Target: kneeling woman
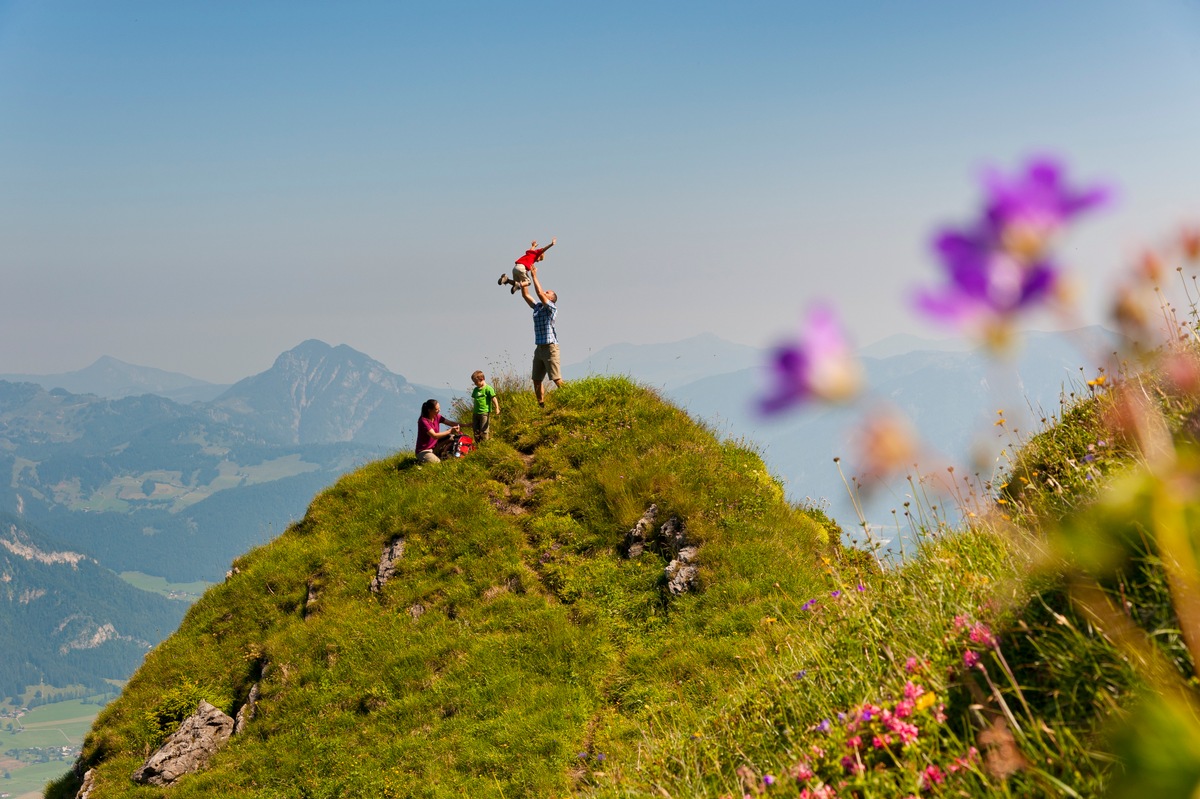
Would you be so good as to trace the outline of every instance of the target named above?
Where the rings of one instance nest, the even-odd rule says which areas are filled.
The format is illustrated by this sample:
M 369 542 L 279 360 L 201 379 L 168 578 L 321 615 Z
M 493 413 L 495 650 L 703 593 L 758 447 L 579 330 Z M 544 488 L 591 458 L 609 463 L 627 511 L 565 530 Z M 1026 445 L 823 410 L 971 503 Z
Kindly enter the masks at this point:
M 429 399 L 423 403 L 421 416 L 418 421 L 418 426 L 415 451 L 418 463 L 433 463 L 440 462 L 439 454 L 445 454 L 445 449 L 451 442 L 451 437 L 459 433 L 460 426 L 440 415 L 440 405 L 436 399 Z M 444 431 L 440 430 L 442 424 L 447 424 L 450 428 Z

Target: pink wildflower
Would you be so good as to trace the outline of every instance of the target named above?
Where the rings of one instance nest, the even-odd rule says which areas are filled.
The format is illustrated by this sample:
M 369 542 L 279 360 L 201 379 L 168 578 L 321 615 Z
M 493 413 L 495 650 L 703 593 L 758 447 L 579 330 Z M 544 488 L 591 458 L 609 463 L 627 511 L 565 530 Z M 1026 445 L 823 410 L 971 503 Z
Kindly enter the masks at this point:
M 900 723 L 896 730 L 905 746 L 915 742 L 919 736 L 919 729 L 916 725 L 907 723 Z
M 914 672 L 918 669 L 919 663 L 916 657 L 908 657 L 905 663 L 905 668 L 906 672 L 910 674 Z
M 935 710 L 934 717 L 935 721 L 940 724 L 946 721 L 947 717 L 944 711 L 945 707 L 944 704 L 939 704 Z
M 846 747 L 852 749 L 856 749 L 860 748 L 862 744 L 862 740 L 861 736 L 856 735 L 847 739 L 845 743 Z
M 904 695 L 906 699 L 913 700 L 919 697 L 925 693 L 925 689 L 920 685 L 910 681 L 906 683 L 904 690 Z
M 906 699 L 897 704 L 895 711 L 896 718 L 901 719 L 910 717 L 913 713 L 915 708 L 914 702 L 910 699 Z
M 978 757 L 979 753 L 976 747 L 972 746 L 965 755 L 954 759 L 952 763 L 948 768 L 949 773 L 954 773 L 961 769 L 968 769 Z
M 815 775 L 815 773 L 807 762 L 796 763 L 791 769 L 790 774 L 797 782 L 811 780 Z
M 953 620 L 953 624 L 956 630 L 960 630 L 966 628 L 969 622 L 966 616 L 960 614 L 955 616 Z
M 963 655 L 964 664 L 968 669 L 973 668 L 979 664 L 980 660 L 979 654 L 971 650 L 966 650 Z
M 941 769 L 935 765 L 929 765 L 922 773 L 920 777 L 920 784 L 923 789 L 928 789 L 935 785 L 939 785 L 944 781 L 945 776 Z
M 864 765 L 860 762 L 856 756 L 848 755 L 841 759 L 841 764 L 846 771 L 853 775 L 857 775 L 863 773 L 865 769 Z
M 969 632 L 969 639 L 973 642 L 989 648 L 994 648 L 996 645 L 996 640 L 988 627 L 980 623 L 976 623 Z
M 821 785 L 814 789 L 804 788 L 799 795 L 799 799 L 836 799 L 836 793 L 833 787 L 829 785 Z

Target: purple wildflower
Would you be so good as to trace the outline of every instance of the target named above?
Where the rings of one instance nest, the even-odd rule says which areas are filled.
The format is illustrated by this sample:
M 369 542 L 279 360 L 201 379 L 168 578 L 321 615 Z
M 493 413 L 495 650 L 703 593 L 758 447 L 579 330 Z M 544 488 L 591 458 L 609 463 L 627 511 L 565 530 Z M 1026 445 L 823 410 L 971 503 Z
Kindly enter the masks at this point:
M 856 590 L 859 592 L 865 592 L 866 590 L 866 586 L 861 583 L 860 583 L 856 586 Z
M 831 723 L 829 719 L 823 719 L 816 727 L 817 731 L 824 733 L 828 733 L 831 728 Z
M 814 598 L 809 600 L 801 606 L 801 610 L 804 611 L 809 610 L 816 605 L 817 599 Z
M 831 593 L 831 597 L 837 599 L 835 598 L 841 597 L 840 596 L 842 592 L 840 590 L 836 590 L 832 592 Z
M 983 178 L 987 195 L 980 218 L 963 228 L 944 228 L 934 237 L 933 248 L 946 273 L 948 284 L 939 292 L 922 291 L 917 298 L 918 307 L 931 316 L 958 323 L 983 317 L 1003 320 L 1052 297 L 1059 284 L 1061 268 L 1049 253 L 1051 241 L 1062 228 L 1080 214 L 1106 202 L 1109 190 L 1099 186 L 1077 191 L 1064 184 L 1061 164 L 1049 157 L 1030 160 L 1023 173 L 1010 181 L 992 170 Z
M 776 778 L 770 774 L 766 774 L 762 777 L 762 781 L 765 786 L 770 786 L 776 783 Z
M 774 414 L 813 399 L 836 401 L 846 400 L 856 393 L 862 381 L 862 367 L 856 359 L 832 309 L 822 305 L 811 310 L 802 329 L 800 339 L 777 346 L 772 355 L 770 369 L 775 387 L 770 394 L 760 400 L 760 410 L 765 414 Z
M 1033 159 L 1027 164 L 1025 173 L 1011 182 L 995 171 L 990 169 L 983 178 L 989 196 L 984 213 L 986 219 L 994 228 L 1012 236 L 1025 231 L 1041 240 L 1030 243 L 1043 243 L 1046 236 L 1051 235 L 1078 214 L 1105 203 L 1110 198 L 1110 191 L 1105 187 L 1096 186 L 1083 190 L 1076 190 L 1064 185 L 1062 164 L 1053 158 L 1044 156 Z M 1017 242 L 1009 242 L 1010 247 L 1016 246 Z

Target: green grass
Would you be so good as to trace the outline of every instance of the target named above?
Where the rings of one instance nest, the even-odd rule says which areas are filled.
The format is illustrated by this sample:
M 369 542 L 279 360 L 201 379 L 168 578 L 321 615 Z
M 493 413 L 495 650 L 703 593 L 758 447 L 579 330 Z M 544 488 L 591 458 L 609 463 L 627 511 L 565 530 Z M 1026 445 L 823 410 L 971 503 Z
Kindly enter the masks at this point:
M 1083 491 L 1123 467 L 1118 448 L 1090 481 L 1084 456 L 1102 432 L 1094 409 L 1080 408 L 1031 444 L 1014 469 L 1001 511 L 969 530 L 919 529 L 920 552 L 893 570 L 881 571 L 870 554 L 841 548 L 837 527 L 821 513 L 790 505 L 755 453 L 717 437 L 648 390 L 620 378 L 581 379 L 551 393 L 543 411 L 515 381 L 497 380 L 503 409 L 490 441 L 467 459 L 422 467 L 407 453 L 363 467 L 317 497 L 301 523 L 234 563 L 237 573 L 194 604 L 179 632 L 155 649 L 121 695 L 97 720 L 82 757 L 100 775 L 96 798 L 158 794 L 134 787 L 128 777 L 162 736 L 162 725 L 199 694 L 233 713 L 257 682 L 263 691 L 257 719 L 206 768 L 170 789 L 174 796 L 439 797 L 708 797 L 796 794 L 795 773 L 863 797 L 920 793 L 935 777 L 955 796 L 1091 796 L 1112 786 L 1116 754 L 1107 726 L 1124 717 L 1145 680 L 1120 649 L 1071 603 L 1069 578 L 1047 564 L 1043 532 L 1012 523 L 1086 508 Z M 640 558 L 625 558 L 626 535 L 651 504 L 685 524 L 687 543 L 699 548 L 696 589 L 678 597 L 665 592 L 663 570 L 674 554 L 668 542 L 654 539 Z M 1170 604 L 1150 551 L 1105 586 L 1127 598 L 1182 673 L 1191 667 L 1171 633 Z M 378 595 L 368 589 L 383 548 L 399 537 L 406 545 L 396 573 Z M 883 709 L 906 720 L 907 744 L 882 727 Z M 838 762 L 843 752 L 858 751 L 866 770 L 858 775 Z M 64 778 L 49 795 L 73 796 L 73 781 Z M 863 749 L 846 748 L 853 735 L 867 736 Z

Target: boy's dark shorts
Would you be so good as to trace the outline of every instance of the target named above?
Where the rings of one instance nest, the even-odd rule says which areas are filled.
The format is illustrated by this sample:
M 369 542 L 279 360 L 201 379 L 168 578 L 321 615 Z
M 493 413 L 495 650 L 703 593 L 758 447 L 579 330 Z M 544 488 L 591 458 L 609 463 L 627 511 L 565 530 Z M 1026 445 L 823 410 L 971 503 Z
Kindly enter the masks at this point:
M 476 442 L 481 442 L 490 438 L 490 414 L 485 414 L 475 413 L 473 417 L 473 426 L 474 438 Z

